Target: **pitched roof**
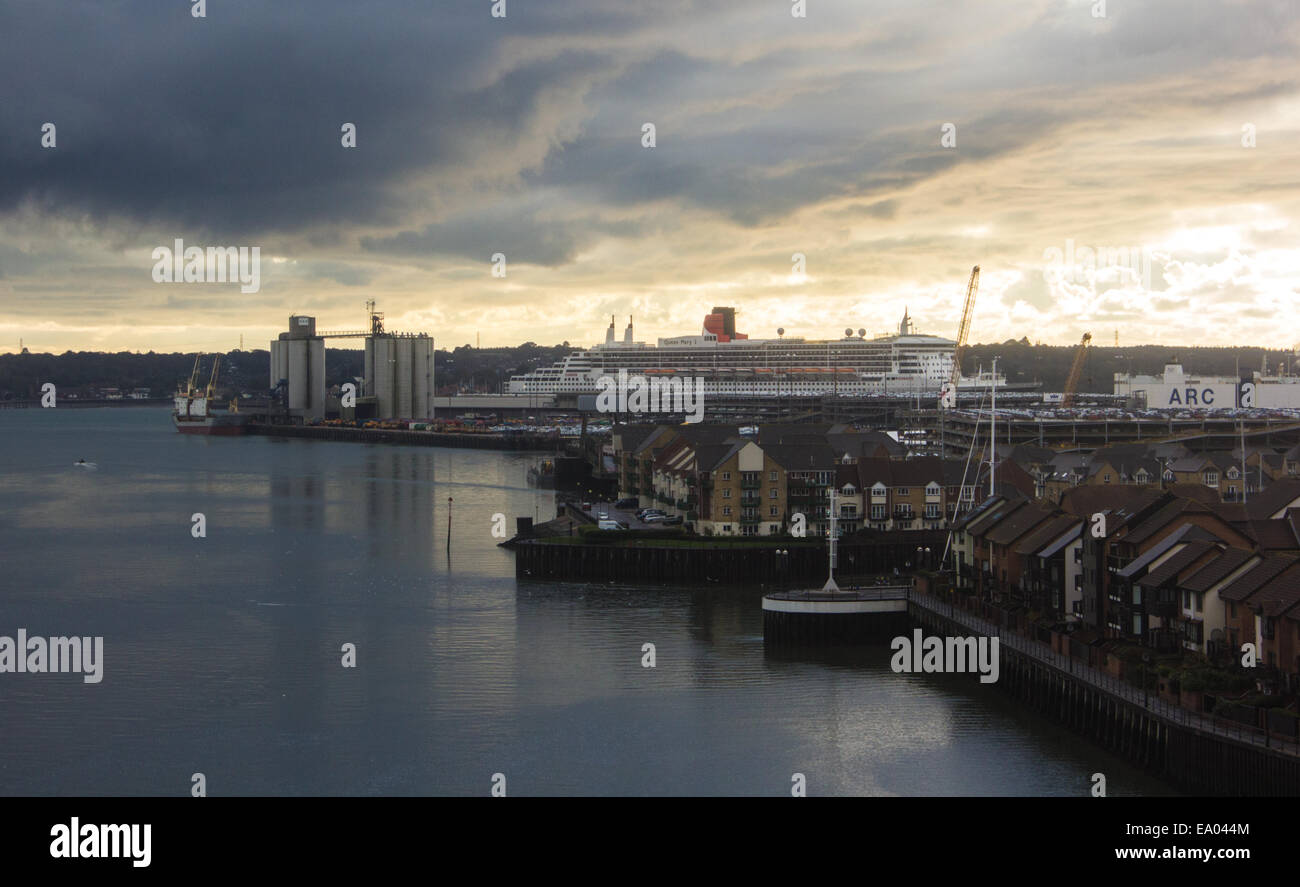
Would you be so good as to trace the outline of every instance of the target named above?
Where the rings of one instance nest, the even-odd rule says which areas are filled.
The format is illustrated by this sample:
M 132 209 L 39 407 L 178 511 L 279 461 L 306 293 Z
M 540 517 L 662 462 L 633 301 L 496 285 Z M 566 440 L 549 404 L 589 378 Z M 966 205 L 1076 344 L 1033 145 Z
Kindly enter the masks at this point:
M 995 497 L 995 504 L 973 519 L 966 525 L 966 531 L 974 535 L 983 535 L 1000 522 L 1028 504 L 1025 500 L 1010 500 L 1000 497 Z
M 1033 504 L 1028 503 L 991 528 L 985 534 L 987 541 L 1001 545 L 1007 545 L 1040 527 L 1051 519 L 1053 512 Z
M 615 426 L 612 430 L 612 436 L 618 436 L 622 451 L 627 452 L 635 451 L 644 440 L 656 431 L 658 426 L 646 424 Z
M 1068 512 L 1085 517 L 1097 512 L 1108 511 L 1120 517 L 1136 514 L 1161 499 L 1161 493 L 1156 490 L 1120 485 L 1086 485 L 1067 490 L 1062 494 L 1061 508 Z
M 1184 577 L 1180 584 L 1182 588 L 1195 592 L 1204 592 L 1225 578 L 1256 555 L 1252 552 L 1243 549 L 1230 547 L 1221 551 L 1219 555 L 1188 576 Z
M 1041 558 L 1053 557 L 1065 547 L 1080 537 L 1080 532 L 1084 523 L 1075 518 L 1070 526 L 1059 536 L 1036 554 Z
M 1149 570 L 1145 576 L 1137 580 L 1136 584 L 1146 587 L 1156 587 L 1175 580 L 1181 573 L 1202 562 L 1209 555 L 1219 549 L 1214 543 L 1201 541 L 1189 542 L 1156 568 Z
M 1237 602 L 1246 601 L 1258 590 L 1280 573 L 1295 566 L 1297 558 L 1283 555 L 1266 556 L 1219 592 L 1220 599 Z
M 1300 498 L 1300 478 L 1295 479 L 1287 478 L 1275 481 L 1258 492 L 1249 493 L 1246 505 L 1247 514 L 1253 519 L 1267 519 L 1282 511 Z
M 1162 507 L 1139 522 L 1125 534 L 1123 541 L 1135 545 L 1141 545 L 1174 522 L 1191 515 L 1213 513 L 1213 509 L 1200 502 L 1176 497 L 1173 501 Z
M 1275 520 L 1253 520 L 1234 523 L 1234 527 L 1254 541 L 1261 550 L 1276 551 L 1295 550 L 1300 547 L 1300 540 L 1297 540 L 1293 523 L 1285 518 Z
M 835 450 L 838 455 L 847 454 L 856 459 L 867 458 L 902 458 L 907 451 L 904 445 L 886 433 L 878 431 L 857 431 L 835 430 L 825 435 L 825 439 Z
M 1252 596 L 1251 603 L 1259 606 L 1263 615 L 1273 617 L 1284 614 L 1300 602 L 1300 570 L 1290 570 L 1280 574 L 1267 583 Z
M 1118 575 L 1123 578 L 1129 578 L 1143 574 L 1147 566 L 1178 544 L 1201 539 L 1207 535 L 1192 523 L 1184 523 L 1167 536 L 1157 542 L 1149 549 L 1135 558 L 1118 571 Z
M 999 504 L 1006 501 L 999 497 L 989 497 L 979 502 L 969 511 L 963 514 L 954 524 L 954 529 L 964 529 L 981 517 L 987 514 Z
M 763 451 L 779 465 L 787 471 L 829 471 L 835 469 L 837 465 L 832 448 L 823 441 L 819 442 L 774 443 L 760 443 Z
M 1040 554 L 1042 549 L 1057 540 L 1071 527 L 1078 527 L 1082 525 L 1078 518 L 1069 515 L 1055 514 L 1022 539 L 1015 549 L 1016 553 L 1020 555 Z

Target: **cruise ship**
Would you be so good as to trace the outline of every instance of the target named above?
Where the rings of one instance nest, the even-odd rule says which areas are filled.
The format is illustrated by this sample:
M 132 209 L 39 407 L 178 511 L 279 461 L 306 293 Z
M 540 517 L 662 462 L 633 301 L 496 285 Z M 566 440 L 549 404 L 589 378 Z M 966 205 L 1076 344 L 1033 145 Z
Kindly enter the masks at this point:
M 628 375 L 702 377 L 705 395 L 792 397 L 937 394 L 951 376 L 955 341 L 916 332 L 906 310 L 896 333 L 867 339 L 865 330 L 846 330 L 842 340 L 811 340 L 785 336 L 781 329 L 776 339 L 754 339 L 736 331 L 736 310 L 731 307 L 715 307 L 704 319 L 701 334 L 659 339 L 655 345 L 635 341 L 630 318 L 621 341 L 615 339 L 615 324 L 612 317 L 604 343 L 572 353 L 559 362 L 510 379 L 507 390 L 512 394 L 596 394 L 600 377 L 626 371 Z M 992 381 L 987 374 L 963 382 L 963 387 L 988 386 Z

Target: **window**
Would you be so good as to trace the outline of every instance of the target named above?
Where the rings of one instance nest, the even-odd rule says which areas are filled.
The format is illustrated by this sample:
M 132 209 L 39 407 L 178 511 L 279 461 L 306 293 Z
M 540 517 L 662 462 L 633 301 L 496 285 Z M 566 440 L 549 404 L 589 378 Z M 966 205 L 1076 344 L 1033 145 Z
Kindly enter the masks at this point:
M 925 518 L 930 519 L 938 519 L 940 515 L 939 512 L 939 506 L 936 504 L 927 504 L 925 507 Z
M 722 528 L 723 533 L 728 534 L 732 533 L 732 525 L 728 524 L 724 524 Z
M 778 472 L 775 470 L 770 471 L 769 480 L 772 482 L 776 482 L 778 479 Z
M 769 511 L 769 516 L 774 517 L 778 515 L 778 510 L 777 506 L 770 506 Z
M 778 490 L 775 488 L 769 488 L 769 499 L 776 499 L 778 496 Z
M 721 472 L 721 479 L 724 481 L 730 481 L 730 471 L 726 472 Z
M 1192 608 L 1191 603 L 1191 592 L 1185 590 L 1183 593 L 1183 608 L 1189 610 Z
M 886 519 L 886 505 L 871 505 L 871 520 L 882 520 Z
M 1112 480 L 1112 476 L 1110 473 L 1106 473 L 1103 477 L 1103 484 L 1110 484 Z
M 724 516 L 731 516 L 732 510 L 730 506 L 725 506 L 722 510 Z
M 729 488 L 724 488 L 722 492 L 723 494 L 723 498 L 726 499 L 732 498 L 731 497 L 732 490 Z
M 1219 480 L 1219 475 L 1217 471 L 1206 471 L 1204 474 L 1204 485 L 1211 487 L 1217 487 Z
M 904 497 L 909 495 L 909 489 L 905 487 L 900 487 L 895 490 L 897 496 Z
M 1236 618 L 1237 614 L 1236 611 L 1235 602 L 1229 602 L 1229 614 L 1231 618 Z

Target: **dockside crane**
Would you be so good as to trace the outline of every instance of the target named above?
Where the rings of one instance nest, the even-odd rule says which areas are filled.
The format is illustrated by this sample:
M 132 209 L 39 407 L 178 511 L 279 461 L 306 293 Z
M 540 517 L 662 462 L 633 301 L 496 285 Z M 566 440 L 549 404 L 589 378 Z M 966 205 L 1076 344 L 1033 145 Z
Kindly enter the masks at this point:
M 1091 332 L 1085 332 L 1077 349 L 1067 381 L 1063 395 L 1063 406 L 1068 408 L 1073 405 L 1077 389 L 1081 376 L 1089 344 L 1092 338 Z
M 214 356 L 214 362 L 207 387 L 205 393 L 206 397 L 210 400 L 214 398 L 218 379 L 222 355 L 218 354 Z
M 190 375 L 188 379 L 183 392 L 178 390 L 178 395 L 188 397 L 192 397 L 196 396 L 198 380 L 199 376 L 200 364 L 203 353 L 198 352 Z
M 953 355 L 953 361 L 950 379 L 943 389 L 939 401 L 939 407 L 943 409 L 956 407 L 959 380 L 961 375 L 961 356 L 966 347 L 974 302 L 978 287 L 980 269 L 977 264 L 972 270 L 967 290 Z

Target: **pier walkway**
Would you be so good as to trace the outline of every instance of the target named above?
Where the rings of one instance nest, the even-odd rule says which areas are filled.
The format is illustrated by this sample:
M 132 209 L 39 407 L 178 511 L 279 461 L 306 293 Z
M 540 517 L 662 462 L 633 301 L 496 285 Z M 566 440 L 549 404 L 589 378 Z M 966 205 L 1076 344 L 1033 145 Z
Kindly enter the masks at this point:
M 1000 643 L 1041 664 L 1089 684 L 1096 689 L 1118 699 L 1142 708 L 1170 723 L 1211 736 L 1235 740 L 1295 756 L 1300 756 L 1300 743 L 1244 724 L 1201 714 L 1170 703 L 1154 694 L 1145 694 L 1139 689 L 1098 669 L 1056 652 L 1048 644 L 1004 629 L 937 596 L 909 588 L 899 589 L 910 604 L 964 627 L 977 635 L 999 637 Z

